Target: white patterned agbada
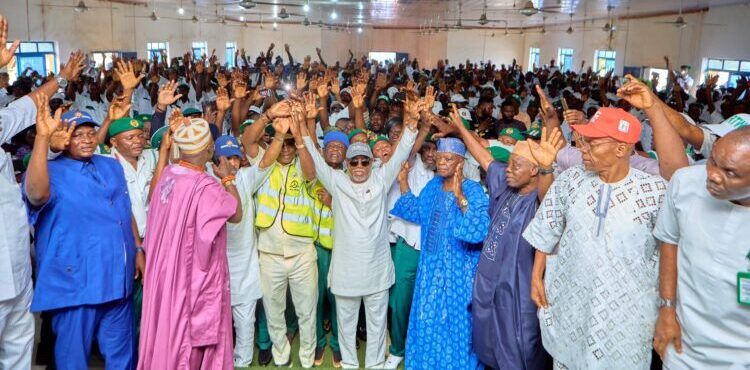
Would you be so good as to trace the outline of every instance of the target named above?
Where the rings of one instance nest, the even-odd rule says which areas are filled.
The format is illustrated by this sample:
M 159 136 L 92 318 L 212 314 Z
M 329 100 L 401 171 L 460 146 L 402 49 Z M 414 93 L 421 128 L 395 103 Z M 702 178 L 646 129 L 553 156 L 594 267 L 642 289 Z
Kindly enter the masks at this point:
M 653 333 L 657 311 L 658 251 L 656 242 L 651 233 L 666 190 L 666 183 L 661 177 L 650 175 L 633 168 L 623 180 L 609 184 L 603 182 L 595 173 L 578 166 L 565 171 L 555 180 L 533 219 L 523 235 L 535 248 L 548 254 L 545 281 L 545 286 L 549 307 L 538 311 L 544 347 L 556 361 L 571 369 L 648 369 L 650 365 Z

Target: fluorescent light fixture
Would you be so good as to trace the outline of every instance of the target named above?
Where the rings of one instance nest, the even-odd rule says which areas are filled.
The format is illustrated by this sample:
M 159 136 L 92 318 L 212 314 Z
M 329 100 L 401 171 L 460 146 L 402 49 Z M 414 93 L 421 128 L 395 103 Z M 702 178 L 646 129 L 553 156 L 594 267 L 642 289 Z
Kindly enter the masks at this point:
M 309 12 L 310 8 L 311 7 L 307 4 L 306 3 L 303 7 L 303 11 L 305 12 Z
M 337 19 L 338 15 L 335 10 L 331 12 L 330 17 L 332 19 Z
M 180 7 L 177 11 L 179 15 L 184 15 L 185 11 L 184 8 Z

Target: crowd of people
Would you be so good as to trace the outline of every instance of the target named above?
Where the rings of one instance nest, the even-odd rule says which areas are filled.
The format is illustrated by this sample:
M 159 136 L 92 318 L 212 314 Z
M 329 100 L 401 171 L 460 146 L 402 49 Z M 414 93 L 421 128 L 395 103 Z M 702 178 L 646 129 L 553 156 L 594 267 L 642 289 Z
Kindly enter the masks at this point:
M 585 70 L 563 71 L 554 63 L 525 69 L 522 65 L 439 61 L 434 68 L 424 68 L 415 60 L 381 64 L 352 54 L 347 62 L 326 63 L 320 54 L 297 61 L 285 44 L 286 59 L 275 55 L 273 43 L 255 59 L 238 50 L 233 67 L 222 66 L 214 55 L 122 60 L 94 68 L 80 50 L 72 53 L 57 75 L 0 79 L 0 134 L 4 151 L 0 155 L 0 369 L 30 369 L 36 331 L 33 313 L 42 313 L 38 354 L 49 352 L 47 365 L 62 369 L 86 369 L 92 352 L 99 353 L 108 369 L 225 369 L 273 363 L 278 366 L 320 367 L 329 353 L 336 368 L 439 369 L 647 369 L 662 362 L 666 369 L 738 369 L 750 366 L 750 250 L 750 147 L 750 84 L 744 77 L 733 87 L 718 87 L 716 76 L 695 87 L 686 66 L 670 74 L 666 90 L 656 90 L 660 82 Z M 10 63 L 19 42 L 7 43 L 7 20 L 0 17 L 0 68 Z M 359 362 L 357 348 L 366 341 L 364 365 Z M 299 335 L 299 353 L 292 353 L 292 341 Z

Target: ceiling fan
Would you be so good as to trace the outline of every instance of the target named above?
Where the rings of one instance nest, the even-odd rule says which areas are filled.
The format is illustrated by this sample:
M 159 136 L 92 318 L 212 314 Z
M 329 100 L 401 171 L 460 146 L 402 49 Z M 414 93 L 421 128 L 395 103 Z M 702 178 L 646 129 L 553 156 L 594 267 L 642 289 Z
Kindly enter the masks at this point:
M 527 1 L 522 8 L 518 9 L 519 13 L 525 16 L 532 16 L 540 12 L 547 13 L 560 13 L 561 6 L 546 7 L 538 8 L 534 5 L 533 1 Z
M 493 20 L 488 18 L 487 15 L 487 9 L 486 0 L 484 2 L 483 11 L 479 18 L 477 19 L 466 19 L 466 21 L 475 22 L 476 22 L 480 25 L 484 26 L 490 23 L 503 22 L 504 22 L 508 23 L 504 20 Z M 459 17 L 459 19 L 446 19 L 446 21 L 455 21 L 459 22 L 463 20 Z M 459 15 L 461 14 L 461 11 L 459 11 Z
M 71 8 L 78 13 L 82 13 L 86 12 L 91 9 L 118 9 L 116 8 L 112 8 L 105 6 L 87 6 L 83 0 L 81 0 L 75 5 L 65 5 L 43 4 L 36 4 L 39 6 L 48 7 Z
M 678 16 L 675 21 L 670 22 L 666 21 L 658 21 L 653 23 L 662 24 L 669 24 L 675 27 L 675 28 L 682 29 L 690 25 L 685 20 L 682 14 L 682 1 L 680 1 L 679 11 Z M 700 25 L 709 26 L 726 26 L 726 24 L 706 23 L 699 23 Z
M 269 5 L 273 6 L 294 7 L 302 7 L 305 5 L 290 3 L 278 3 L 261 1 L 243 0 L 238 0 L 240 1 L 235 1 L 224 3 L 217 4 L 224 6 L 238 6 L 246 10 L 254 8 L 258 5 Z

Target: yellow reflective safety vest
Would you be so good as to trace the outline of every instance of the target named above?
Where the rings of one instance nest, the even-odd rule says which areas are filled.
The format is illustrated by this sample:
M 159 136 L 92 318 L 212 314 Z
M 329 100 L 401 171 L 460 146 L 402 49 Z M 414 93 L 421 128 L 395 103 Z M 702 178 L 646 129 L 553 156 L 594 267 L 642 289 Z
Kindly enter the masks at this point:
M 314 212 L 314 200 L 308 191 L 306 180 L 303 175 L 297 168 L 297 159 L 284 170 L 279 165 L 275 165 L 269 177 L 263 184 L 256 194 L 256 200 L 257 204 L 255 224 L 258 228 L 264 229 L 272 226 L 277 217 L 281 217 L 281 225 L 286 234 L 302 237 L 315 238 L 315 232 L 313 216 Z M 283 179 L 286 171 L 286 183 Z
M 313 216 L 316 232 L 315 240 L 322 246 L 327 249 L 332 249 L 333 245 L 332 231 L 333 223 L 332 210 L 319 199 L 317 195 L 319 189 L 325 189 L 319 181 L 316 181 L 312 191 L 314 200 L 314 212 Z

